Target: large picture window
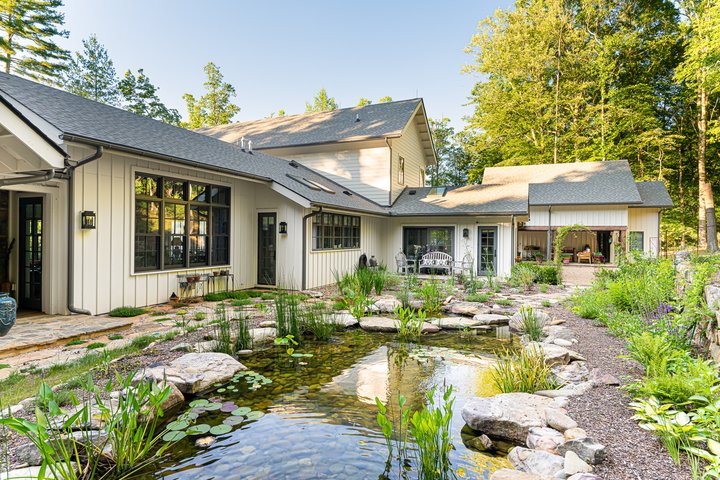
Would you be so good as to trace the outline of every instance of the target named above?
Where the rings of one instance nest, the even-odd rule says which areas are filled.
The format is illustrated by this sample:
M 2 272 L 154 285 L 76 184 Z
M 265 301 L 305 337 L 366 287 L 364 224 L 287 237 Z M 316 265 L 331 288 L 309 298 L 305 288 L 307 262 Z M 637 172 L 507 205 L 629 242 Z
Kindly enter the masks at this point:
M 403 251 L 408 258 L 416 259 L 429 252 L 444 252 L 454 257 L 454 239 L 455 227 L 441 227 L 403 227 Z
M 185 268 L 201 266 L 224 265 L 229 264 L 229 250 L 230 188 L 177 179 L 138 174 L 135 179 L 135 271 L 144 271 Z
M 313 217 L 313 236 L 312 240 L 313 250 L 354 249 L 360 248 L 360 217 L 329 213 L 324 213 Z
M 632 231 L 628 233 L 628 242 L 630 251 L 643 252 L 644 248 L 644 232 L 640 231 Z

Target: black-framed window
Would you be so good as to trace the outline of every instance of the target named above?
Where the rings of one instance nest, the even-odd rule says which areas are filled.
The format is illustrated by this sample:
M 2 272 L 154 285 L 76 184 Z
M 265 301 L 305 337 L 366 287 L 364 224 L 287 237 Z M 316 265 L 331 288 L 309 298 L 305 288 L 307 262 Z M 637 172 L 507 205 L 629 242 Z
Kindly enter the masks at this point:
M 644 252 L 644 232 L 640 231 L 632 231 L 628 233 L 628 243 L 630 251 Z
M 360 240 L 361 224 L 359 216 L 354 216 L 330 213 L 324 213 L 313 217 L 312 240 L 313 250 L 354 249 L 360 248 Z
M 454 245 L 455 227 L 430 226 L 428 227 L 403 227 L 403 251 L 408 257 L 415 258 L 419 258 L 423 255 L 429 252 L 444 252 L 454 257 Z
M 138 174 L 135 179 L 135 271 L 175 269 L 200 266 L 225 265 L 229 263 L 230 188 L 180 179 Z

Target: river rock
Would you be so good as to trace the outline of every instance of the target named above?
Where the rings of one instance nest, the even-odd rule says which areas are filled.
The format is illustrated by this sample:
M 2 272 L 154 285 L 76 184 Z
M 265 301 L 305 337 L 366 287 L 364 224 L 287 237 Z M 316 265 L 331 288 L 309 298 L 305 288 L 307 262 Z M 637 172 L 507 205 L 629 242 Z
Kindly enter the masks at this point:
M 593 467 L 588 464 L 580 458 L 577 454 L 572 451 L 566 451 L 564 459 L 564 470 L 566 475 L 572 475 L 580 473 L 589 473 L 593 471 Z
M 33 479 L 38 479 L 40 474 L 41 466 L 30 466 L 15 469 L 8 472 L 2 471 L 2 480 L 26 479 L 24 480 Z M 48 468 L 42 478 L 45 480 L 54 480 L 52 479 L 63 480 L 59 477 L 56 477 Z M 67 468 L 65 467 L 61 467 L 61 472 Z M 70 465 L 74 465 L 74 463 Z
M 564 455 L 569 451 L 573 452 L 584 461 L 595 466 L 605 460 L 607 454 L 605 446 L 589 437 L 585 437 L 585 438 L 569 441 L 558 447 L 558 453 Z
M 490 451 L 494 451 L 494 446 L 492 441 L 486 434 L 482 434 L 472 438 L 464 442 L 466 446 L 471 447 L 481 452 Z
M 408 306 L 412 309 L 416 310 L 420 310 L 424 308 L 424 301 L 421 299 L 415 298 L 411 298 L 408 302 Z
M 277 334 L 276 328 L 265 327 L 267 328 L 255 328 L 249 329 L 249 333 L 251 337 L 254 345 L 255 344 L 273 343 L 275 339 Z
M 388 296 L 383 296 L 376 300 L 374 304 L 377 308 L 379 312 L 384 313 L 391 313 L 395 312 L 396 308 L 402 307 L 402 303 L 396 297 Z
M 546 427 L 531 427 L 525 443 L 529 449 L 540 450 L 555 454 L 559 445 L 565 442 L 565 439 L 562 433 L 552 428 Z
M 553 398 L 562 397 L 579 396 L 584 394 L 594 386 L 589 381 L 576 384 L 568 384 L 557 390 L 545 390 L 534 392 L 537 395 Z
M 359 322 L 362 329 L 367 331 L 382 332 L 394 333 L 398 331 L 398 320 L 386 317 L 374 316 L 370 317 L 362 317 Z M 435 333 L 440 331 L 439 326 L 424 322 L 423 323 L 421 333 Z
M 358 325 L 358 320 L 352 315 L 348 313 L 336 312 L 338 313 L 329 314 L 324 317 L 326 321 L 330 322 L 337 325 L 347 328 L 353 327 Z
M 461 330 L 475 326 L 479 325 L 479 323 L 473 319 L 471 319 L 464 317 L 445 317 L 443 318 L 433 319 L 430 323 L 436 325 L 442 329 L 449 330 Z
M 258 325 L 258 327 L 263 328 L 276 328 L 278 323 L 274 320 L 266 320 L 261 322 Z
M 525 346 L 525 350 L 532 353 L 542 353 L 546 364 L 550 366 L 559 365 L 567 365 L 570 361 L 570 351 L 566 348 L 551 344 L 545 344 L 537 342 L 530 342 Z
M 580 383 L 587 381 L 590 375 L 590 372 L 587 366 L 587 362 L 577 361 L 578 362 L 573 362 L 566 365 L 556 365 L 552 370 L 556 378 L 561 384 Z
M 548 425 L 557 431 L 561 432 L 578 427 L 577 422 L 567 415 L 557 409 L 551 408 L 546 409 L 546 420 Z
M 217 440 L 215 436 L 208 436 L 197 439 L 195 442 L 195 446 L 198 447 L 208 447 L 214 444 Z
M 223 383 L 231 379 L 237 371 L 248 369 L 231 356 L 223 353 L 209 352 L 205 353 L 189 353 L 174 360 L 170 363 L 149 368 L 139 373 L 135 380 L 144 377 L 159 383 L 166 381 L 175 384 L 180 391 L 185 394 L 194 394 L 205 390 L 216 383 Z
M 616 377 L 610 374 L 602 372 L 601 370 L 596 368 L 591 371 L 589 375 L 589 379 L 592 384 L 598 386 L 620 386 L 620 381 Z
M 568 480 L 603 480 L 603 478 L 591 473 L 580 473 L 572 475 L 571 476 L 566 479 Z
M 541 396 L 518 392 L 501 394 L 490 397 L 476 397 L 467 402 L 462 409 L 462 417 L 469 427 L 480 432 L 519 443 L 524 443 L 531 427 L 546 427 L 545 411 L 551 404 L 552 400 Z
M 554 339 L 553 339 L 552 343 L 559 346 L 567 348 L 571 347 L 574 343 L 572 341 L 561 338 L 556 338 Z
M 523 472 L 519 470 L 505 468 L 496 471 L 490 475 L 490 480 L 547 480 L 551 477 L 544 476 Z
M 545 475 L 550 477 L 554 477 L 562 471 L 564 466 L 564 458 L 558 455 L 538 450 L 533 450 L 522 447 L 516 447 L 512 449 L 507 457 L 512 466 L 521 471 L 538 475 Z
M 487 325 L 492 326 L 503 325 L 507 325 L 509 321 L 508 316 L 504 315 L 489 313 L 481 313 L 473 316 L 473 320 L 477 322 L 477 325 Z
M 184 352 L 188 353 L 194 351 L 194 347 L 189 343 L 184 342 L 180 343 L 179 343 L 171 348 L 170 351 L 177 351 Z
M 443 310 L 447 311 L 453 314 L 471 317 L 480 314 L 490 313 L 490 309 L 485 304 L 477 302 L 471 302 L 457 301 L 443 307 Z
M 575 440 L 586 438 L 588 436 L 586 431 L 579 427 L 571 428 L 564 431 L 564 436 L 566 441 L 570 441 Z

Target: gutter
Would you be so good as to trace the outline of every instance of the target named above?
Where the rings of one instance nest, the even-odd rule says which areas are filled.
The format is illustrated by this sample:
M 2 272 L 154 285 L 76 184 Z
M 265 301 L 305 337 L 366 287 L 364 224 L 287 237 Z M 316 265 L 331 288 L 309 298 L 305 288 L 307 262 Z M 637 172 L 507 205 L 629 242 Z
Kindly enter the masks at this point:
M 77 162 L 72 162 L 66 158 L 66 170 L 68 177 L 68 222 L 67 235 L 68 255 L 67 278 L 67 308 L 70 313 L 92 315 L 89 310 L 79 308 L 74 306 L 74 238 L 75 214 L 73 182 L 73 174 L 75 169 L 82 166 L 99 159 L 103 156 L 104 150 L 103 146 L 98 145 L 94 154 Z
M 42 174 L 14 178 L 0 179 L 0 187 L 7 186 L 22 184 L 27 184 L 42 183 L 51 180 L 55 178 L 59 178 L 62 172 L 59 172 L 53 169 L 51 169 Z
M 303 224 L 302 233 L 302 271 L 301 290 L 306 290 L 307 286 L 307 280 L 306 276 L 307 270 L 307 220 L 323 213 L 323 208 L 321 205 L 318 210 L 310 213 L 302 217 Z

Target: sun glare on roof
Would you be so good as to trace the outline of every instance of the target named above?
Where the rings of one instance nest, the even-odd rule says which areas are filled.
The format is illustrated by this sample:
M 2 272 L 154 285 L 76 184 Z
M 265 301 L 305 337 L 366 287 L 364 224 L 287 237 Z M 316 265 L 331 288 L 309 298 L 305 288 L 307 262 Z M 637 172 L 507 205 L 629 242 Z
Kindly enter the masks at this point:
M 336 193 L 334 191 L 318 182 L 302 177 L 290 174 L 285 174 L 290 178 L 301 184 L 305 185 L 305 186 L 314 190 L 321 191 L 332 194 Z
M 432 187 L 429 191 L 428 196 L 444 196 L 446 192 L 447 188 L 445 187 Z

